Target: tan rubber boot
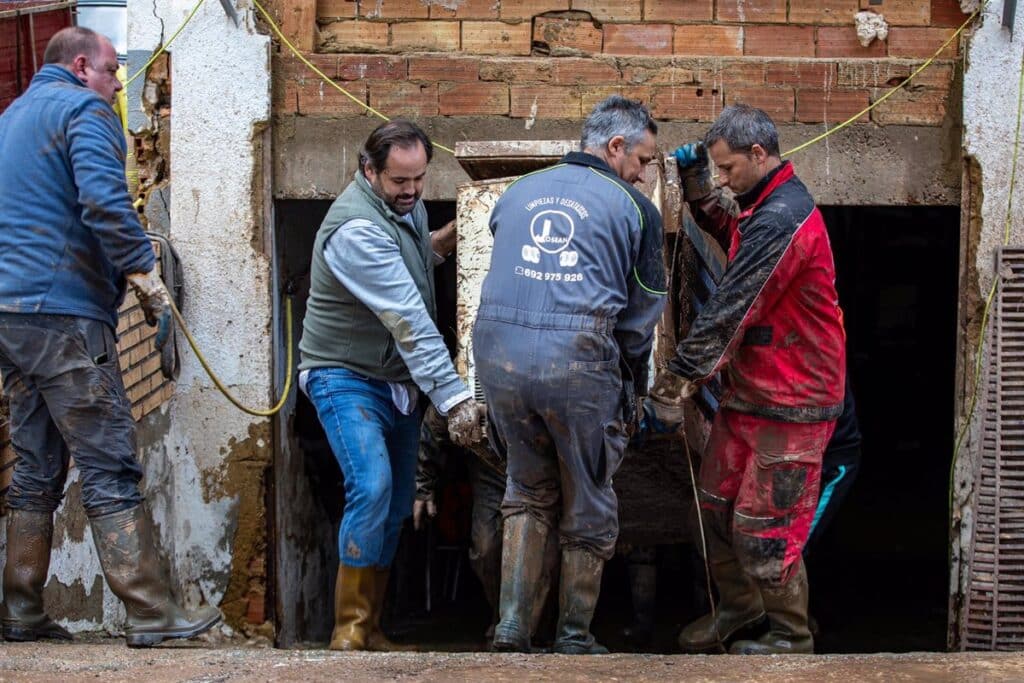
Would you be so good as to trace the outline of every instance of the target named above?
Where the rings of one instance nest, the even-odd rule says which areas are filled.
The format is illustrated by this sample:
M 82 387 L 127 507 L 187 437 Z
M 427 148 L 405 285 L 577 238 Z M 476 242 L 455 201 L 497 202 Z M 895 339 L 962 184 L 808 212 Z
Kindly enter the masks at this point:
M 555 640 L 552 651 L 558 654 L 585 655 L 608 654 L 608 649 L 597 643 L 589 630 L 599 595 L 604 564 L 603 560 L 588 550 L 575 547 L 563 547 L 559 599 L 559 617 Z
M 380 624 L 382 617 L 390 573 L 390 568 L 377 567 L 375 572 L 374 583 L 374 591 L 372 603 L 372 614 L 364 648 L 371 651 L 392 652 L 398 651 L 411 652 L 417 649 L 415 645 L 398 644 L 390 640 L 382 630 Z
M 707 614 L 690 623 L 681 632 L 678 638 L 679 647 L 686 653 L 700 653 L 717 650 L 725 653 L 727 640 L 738 632 L 764 618 L 765 611 L 757 584 L 742 568 L 735 556 L 721 561 L 713 562 L 710 566 L 712 576 L 720 596 L 715 612 Z
M 8 514 L 7 537 L 7 557 L 3 575 L 4 613 L 2 621 L 2 634 L 6 641 L 33 641 L 44 639 L 72 640 L 72 636 L 65 629 L 48 617 L 44 610 L 42 592 L 47 578 L 53 534 L 53 522 L 52 513 L 11 509 Z
M 741 640 L 734 643 L 730 649 L 730 654 L 766 655 L 771 654 L 813 654 L 813 638 L 808 625 L 808 606 L 809 592 L 806 571 L 802 562 L 787 582 L 781 586 L 765 582 L 761 583 L 760 590 L 770 626 L 768 633 L 755 640 Z
M 168 639 L 191 638 L 204 632 L 221 620 L 221 612 L 215 607 L 209 606 L 201 608 L 191 617 L 174 601 L 157 559 L 151 526 L 141 506 L 89 519 L 94 540 L 105 577 L 113 593 L 125 604 L 127 616 L 125 628 L 126 643 L 130 647 L 150 647 Z
M 333 650 L 351 651 L 367 649 L 367 642 L 373 618 L 373 604 L 377 570 L 375 566 L 363 567 L 352 567 L 340 563 L 337 576 L 335 598 L 335 623 L 329 648 Z
M 504 520 L 502 558 L 502 580 L 499 605 L 499 622 L 495 628 L 493 647 L 496 651 L 521 652 L 531 652 L 531 630 L 536 591 L 541 577 L 548 527 L 525 512 L 509 516 Z

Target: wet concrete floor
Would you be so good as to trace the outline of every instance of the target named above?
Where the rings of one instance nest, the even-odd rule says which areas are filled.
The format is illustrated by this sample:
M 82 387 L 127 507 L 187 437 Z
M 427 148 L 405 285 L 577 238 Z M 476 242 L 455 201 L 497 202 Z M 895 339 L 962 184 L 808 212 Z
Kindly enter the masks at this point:
M 548 655 L 503 655 L 476 653 L 337 653 L 321 650 L 281 650 L 236 646 L 211 648 L 193 643 L 142 650 L 129 650 L 117 639 L 70 644 L 0 643 L 0 681 L 191 681 L 195 682 L 260 681 L 437 681 L 446 680 L 529 681 L 658 680 L 811 683 L 870 681 L 898 682 L 909 681 L 935 683 L 967 681 L 974 683 L 1024 681 L 1024 654 L 960 654 L 838 655 L 771 657 L 612 655 L 601 657 L 571 657 Z

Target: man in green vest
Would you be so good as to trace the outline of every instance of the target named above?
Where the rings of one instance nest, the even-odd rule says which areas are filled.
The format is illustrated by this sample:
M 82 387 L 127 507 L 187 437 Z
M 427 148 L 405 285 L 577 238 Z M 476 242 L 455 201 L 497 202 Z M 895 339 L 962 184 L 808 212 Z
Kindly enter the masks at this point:
M 466 447 L 482 439 L 482 413 L 456 372 L 437 326 L 433 267 L 452 246 L 453 225 L 430 235 L 421 194 L 434 147 L 424 132 L 412 122 L 394 119 L 373 130 L 360 153 L 360 171 L 332 205 L 317 234 L 312 255 L 311 286 L 301 343 L 300 385 L 314 405 L 345 478 L 345 509 L 339 532 L 339 569 L 336 582 L 335 623 L 330 648 L 342 650 L 395 650 L 379 629 L 379 619 L 390 568 L 403 522 L 412 512 L 424 395 L 448 421 L 451 440 Z

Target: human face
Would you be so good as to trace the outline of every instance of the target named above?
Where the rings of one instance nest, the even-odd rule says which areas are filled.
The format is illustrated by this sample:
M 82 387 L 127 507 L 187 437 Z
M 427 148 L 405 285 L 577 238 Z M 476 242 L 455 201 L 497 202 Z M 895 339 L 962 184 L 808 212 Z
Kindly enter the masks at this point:
M 618 176 L 630 184 L 634 184 L 642 178 L 644 168 L 656 156 L 656 141 L 654 135 L 646 129 L 642 139 L 630 149 L 623 136 L 616 136 L 609 140 L 605 153 L 605 160 Z
M 756 186 L 767 173 L 779 165 L 780 161 L 777 157 L 772 157 L 758 144 L 754 144 L 749 151 L 733 151 L 725 140 L 719 139 L 709 149 L 709 154 L 717 169 L 719 186 L 727 187 L 737 195 L 744 194 Z
M 405 148 L 393 146 L 390 151 L 383 170 L 378 172 L 373 169 L 370 163 L 366 164 L 363 170 L 375 193 L 398 215 L 405 215 L 411 212 L 422 195 L 428 163 L 426 151 L 422 143 L 417 141 L 415 146 Z
M 113 103 L 116 93 L 123 89 L 123 85 L 117 77 L 118 64 L 116 51 L 110 41 L 101 37 L 99 41 L 99 46 L 93 55 L 77 55 L 72 63 L 71 70 L 87 87 L 95 92 L 107 101 Z

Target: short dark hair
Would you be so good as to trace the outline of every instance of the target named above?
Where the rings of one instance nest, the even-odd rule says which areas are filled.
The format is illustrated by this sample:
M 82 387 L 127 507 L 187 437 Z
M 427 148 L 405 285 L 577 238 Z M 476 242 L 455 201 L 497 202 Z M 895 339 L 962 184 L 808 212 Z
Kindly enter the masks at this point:
M 597 104 L 584 122 L 581 139 L 581 145 L 584 150 L 591 148 L 597 149 L 602 148 L 615 136 L 621 135 L 625 138 L 627 151 L 643 140 L 644 132 L 648 131 L 653 135 L 657 134 L 658 128 L 649 111 L 641 102 L 613 94 Z
M 706 147 L 710 147 L 720 140 L 724 140 L 732 152 L 749 152 L 754 144 L 758 144 L 771 156 L 780 157 L 780 152 L 777 128 L 771 118 L 763 110 L 744 104 L 733 104 L 723 110 L 707 133 L 704 142 Z
M 43 58 L 44 64 L 51 64 L 70 65 L 78 55 L 86 55 L 93 59 L 99 51 L 101 44 L 101 35 L 90 29 L 79 25 L 62 29 L 53 35 L 45 49 Z
M 414 147 L 418 142 L 425 148 L 428 164 L 431 160 L 433 155 L 433 146 L 429 138 L 423 130 L 413 122 L 403 119 L 394 119 L 378 126 L 370 135 L 359 153 L 360 171 L 364 171 L 367 162 L 376 173 L 386 169 L 386 163 L 392 147 L 403 149 Z

